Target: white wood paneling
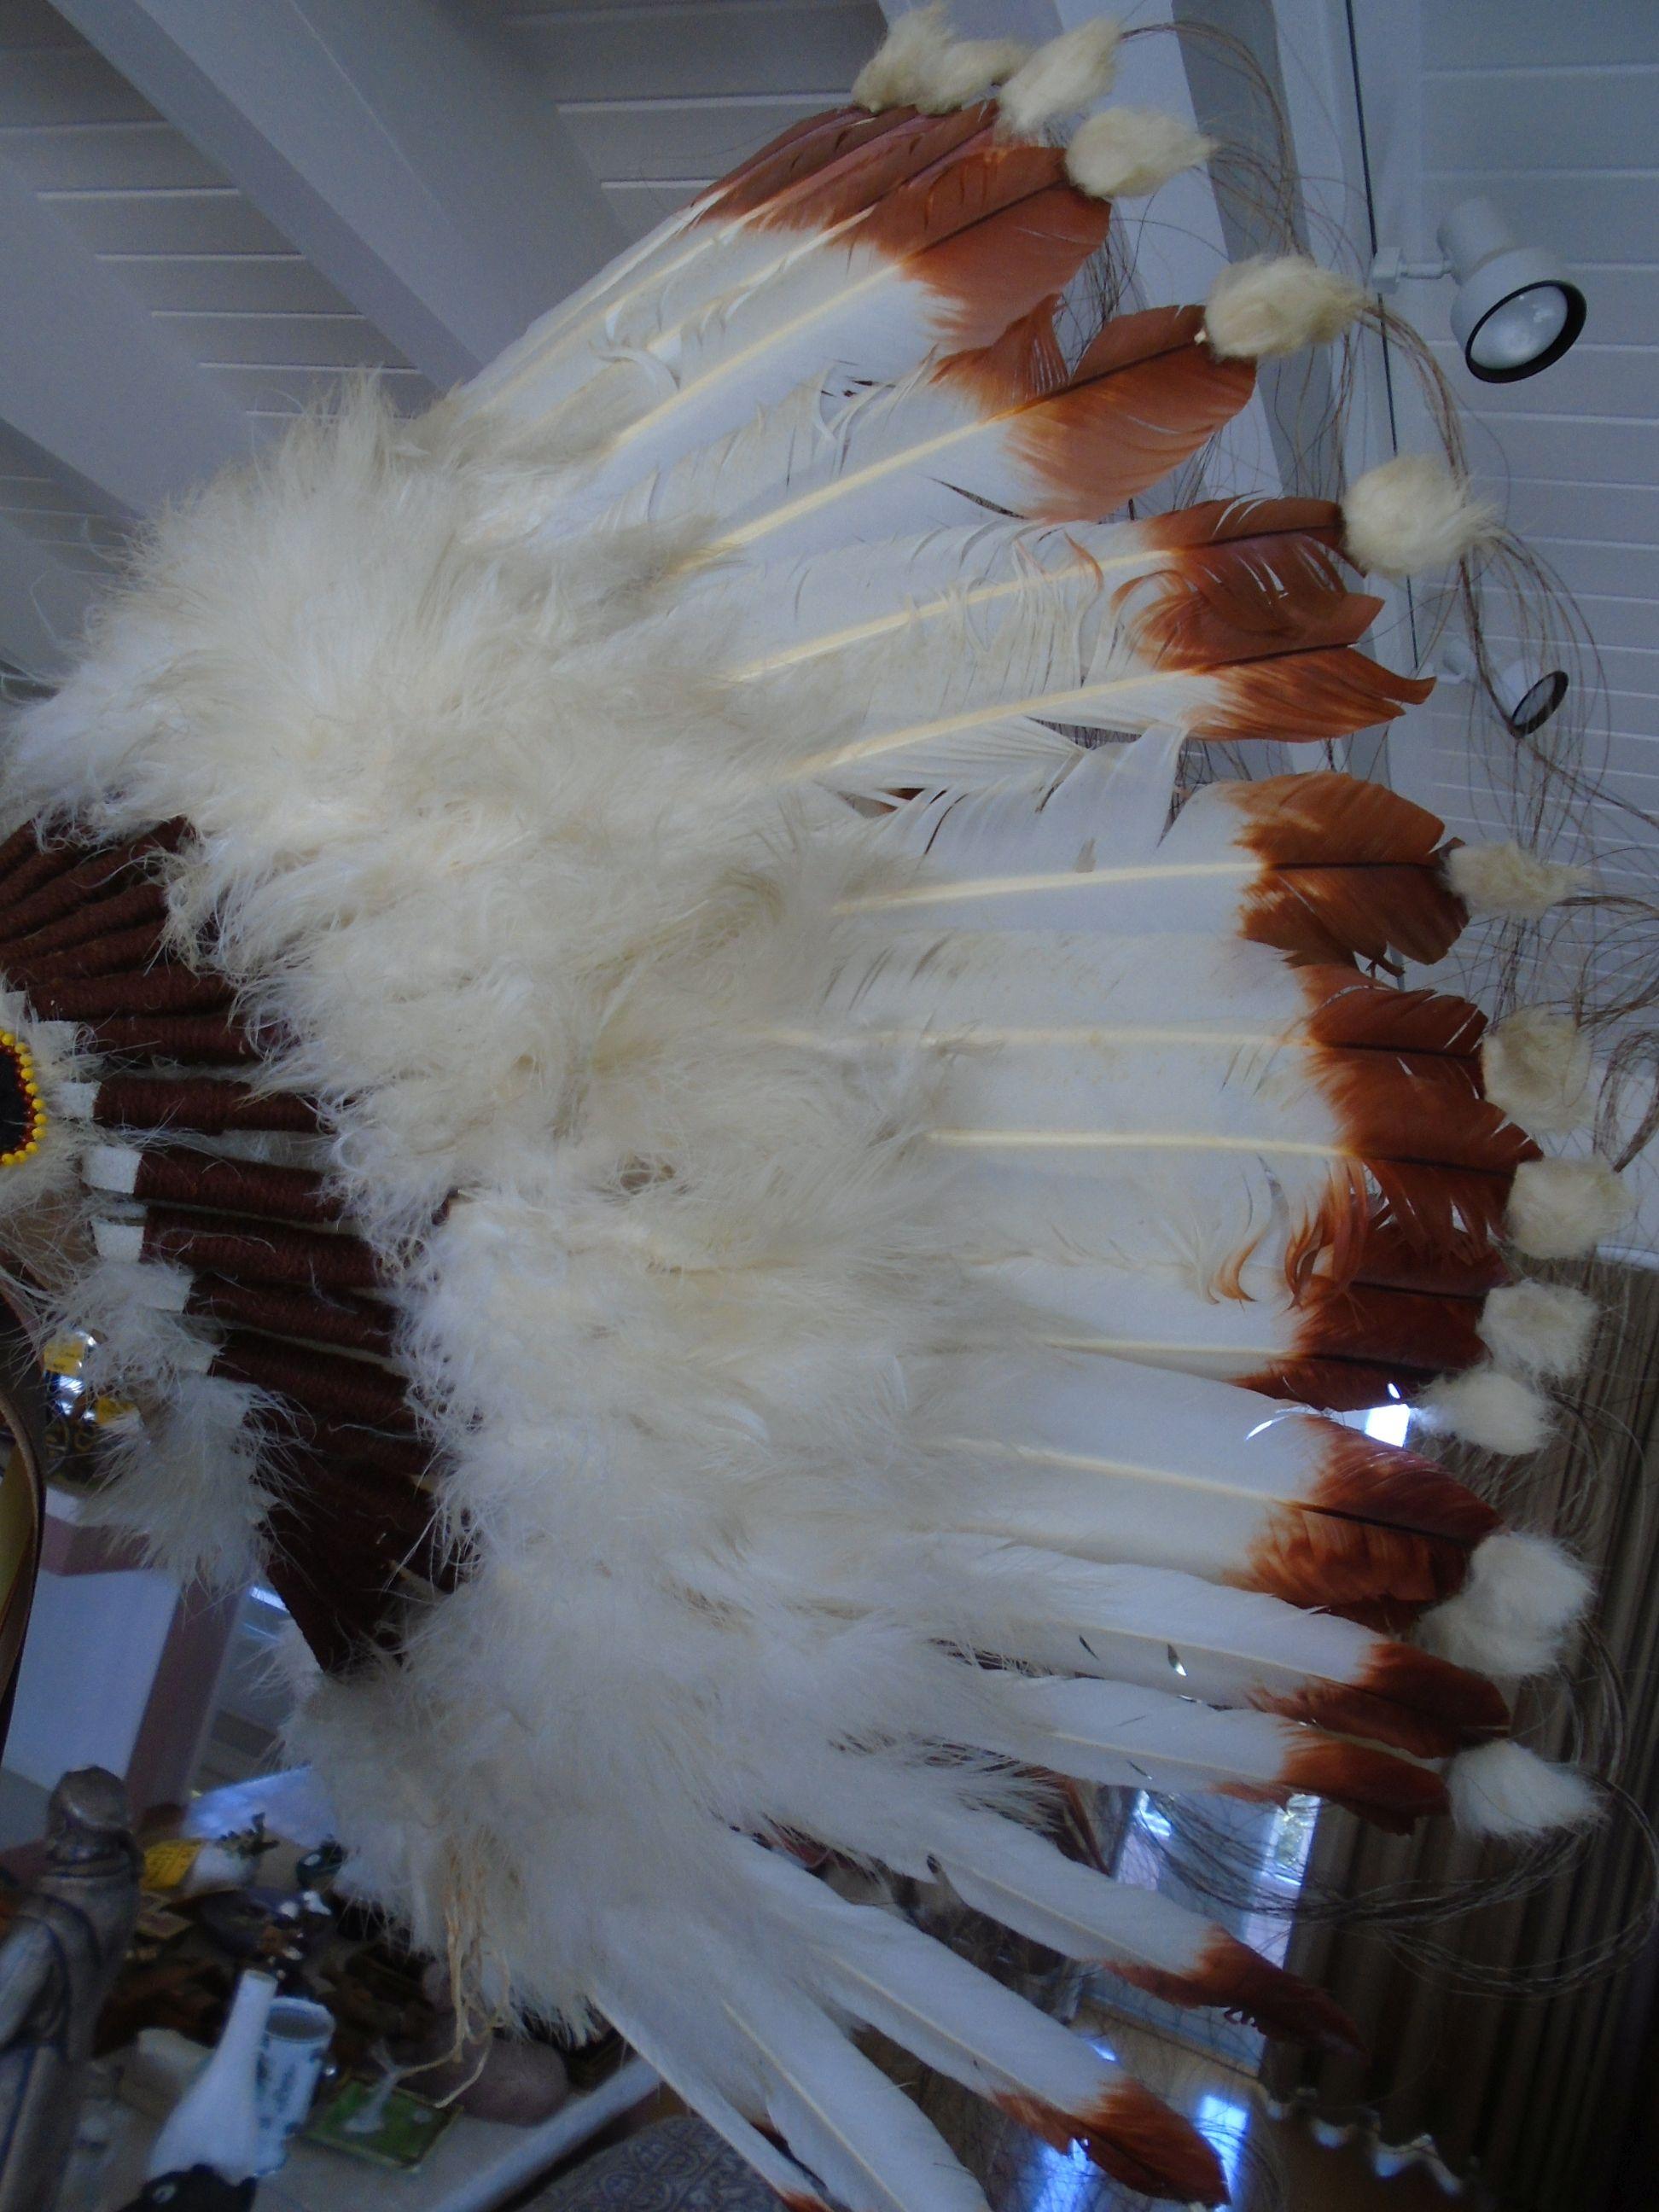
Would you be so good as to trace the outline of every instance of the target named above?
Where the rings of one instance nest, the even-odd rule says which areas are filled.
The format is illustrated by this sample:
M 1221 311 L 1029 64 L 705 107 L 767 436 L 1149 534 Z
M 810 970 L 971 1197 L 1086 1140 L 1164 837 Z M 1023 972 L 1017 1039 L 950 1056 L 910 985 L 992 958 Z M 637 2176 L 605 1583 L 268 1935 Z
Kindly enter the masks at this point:
M 1424 12 L 1425 59 L 1435 75 L 1468 70 L 1485 77 L 1539 75 L 1554 79 L 1608 64 L 1651 65 L 1655 58 L 1654 12 L 1643 0 L 1455 0 L 1455 4 L 1431 4 Z
M 1606 778 L 1608 791 L 1645 808 L 1659 801 L 1659 9 L 1632 0 L 1459 0 L 1420 7 L 1421 204 L 1419 234 L 1401 240 L 1416 251 L 1430 247 L 1435 225 L 1462 199 L 1479 192 L 1498 206 L 1518 238 L 1560 254 L 1587 296 L 1585 338 L 1565 360 L 1537 376 L 1504 387 L 1483 385 L 1470 376 L 1449 332 L 1450 283 L 1407 285 L 1401 304 L 1426 333 L 1468 416 L 1471 464 L 1511 524 L 1559 574 L 1595 641 L 1606 696 L 1589 701 L 1584 764 Z M 1449 805 L 1471 836 L 1498 830 L 1502 814 L 1469 762 L 1462 719 L 1450 702 L 1425 718 L 1429 743 L 1413 756 L 1428 803 Z M 1659 859 L 1659 831 L 1612 808 L 1589 825 L 1609 847 L 1607 867 L 1624 881 Z M 1502 654 L 1510 617 L 1493 607 L 1493 653 Z M 1374 45 L 1364 51 L 1373 76 L 1387 73 L 1390 58 Z
M 443 384 L 474 374 L 618 247 L 621 236 L 592 173 L 513 59 L 457 10 L 428 0 L 239 0 L 235 7 L 204 6 L 199 0 L 57 0 L 62 13 L 295 246 L 424 374 Z
M 684 199 L 793 124 L 846 99 L 854 76 L 885 33 L 877 0 L 475 0 L 478 15 L 508 47 L 543 92 L 605 191 L 607 200 L 629 238 L 642 234 Z
M 0 7 L 0 178 L 27 191 L 44 217 L 60 224 L 117 296 L 146 317 L 161 349 L 193 365 L 209 392 L 244 425 L 234 448 L 245 451 L 339 372 L 367 367 L 389 371 L 388 388 L 410 406 L 424 403 L 431 389 L 378 329 L 349 303 L 226 175 L 45 0 L 6 0 Z M 156 470 L 127 474 L 128 503 L 137 507 L 190 480 L 186 460 L 162 457 Z M 63 550 L 71 562 L 96 574 L 107 574 L 111 524 L 83 520 Z M 155 436 L 142 404 L 112 410 L 104 407 L 112 428 L 137 449 Z M 67 261 L 58 271 L 58 313 L 74 309 L 76 279 Z
M 298 253 L 286 247 L 246 252 L 171 252 L 152 248 L 106 252 L 99 257 L 155 313 L 252 313 L 310 318 L 349 313 L 333 288 Z
M 814 93 L 821 104 L 842 99 L 881 33 L 866 0 L 705 0 L 692 7 L 641 1 L 632 7 L 508 5 L 499 11 L 512 27 L 516 51 L 534 67 L 560 103 L 650 100 L 671 89 L 677 96 L 732 100 L 763 94 Z
M 0 125 L 0 155 L 32 188 L 40 192 L 179 188 L 217 185 L 223 181 L 211 166 L 170 126 L 156 118 L 139 118 L 105 122 L 32 122 L 13 119 Z
M 721 174 L 772 137 L 825 107 L 824 97 L 811 93 L 796 96 L 759 96 L 741 100 L 663 98 L 628 103 L 562 104 L 560 112 L 575 143 L 604 183 L 675 179 L 701 185 Z
M 1508 478 L 1508 514 L 1512 526 L 1524 535 L 1580 539 L 1590 534 L 1594 542 L 1653 544 L 1659 510 L 1651 485 L 1611 481 L 1600 471 L 1590 483 L 1560 471 L 1558 465 L 1535 476 L 1519 471 Z M 1571 588 L 1576 574 L 1570 562 L 1560 564 Z

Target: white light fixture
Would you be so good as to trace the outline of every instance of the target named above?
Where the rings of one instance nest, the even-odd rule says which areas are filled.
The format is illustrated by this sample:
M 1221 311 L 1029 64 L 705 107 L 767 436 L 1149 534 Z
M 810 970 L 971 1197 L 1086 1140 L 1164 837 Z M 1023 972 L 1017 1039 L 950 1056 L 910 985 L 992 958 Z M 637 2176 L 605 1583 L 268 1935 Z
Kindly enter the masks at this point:
M 1450 274 L 1458 284 L 1449 320 L 1471 374 L 1480 380 L 1499 384 L 1537 374 L 1567 353 L 1583 329 L 1587 310 L 1584 297 L 1556 258 L 1543 248 L 1518 246 L 1491 201 L 1478 197 L 1463 202 L 1442 222 L 1437 234 L 1443 258 L 1434 263 L 1408 264 L 1399 247 L 1379 250 L 1370 274 L 1373 289 L 1387 294 L 1405 280 L 1432 281 Z
M 1493 674 L 1488 689 L 1510 733 L 1522 738 L 1535 733 L 1559 710 L 1570 690 L 1570 680 L 1565 669 L 1543 669 L 1518 658 Z M 1456 684 L 1480 681 L 1480 668 L 1469 642 L 1461 638 L 1452 641 L 1443 650 L 1435 672 L 1442 681 Z

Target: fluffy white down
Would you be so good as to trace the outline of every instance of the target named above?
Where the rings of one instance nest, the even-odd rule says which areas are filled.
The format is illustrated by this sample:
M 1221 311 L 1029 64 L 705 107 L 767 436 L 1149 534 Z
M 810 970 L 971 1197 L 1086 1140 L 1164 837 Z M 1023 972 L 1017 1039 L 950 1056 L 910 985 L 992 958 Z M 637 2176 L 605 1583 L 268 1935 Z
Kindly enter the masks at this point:
M 1267 359 L 1337 337 L 1351 325 L 1364 304 L 1365 294 L 1355 282 L 1303 256 L 1255 257 L 1223 267 L 1212 283 L 1206 303 L 1204 334 L 1213 352 L 1224 358 Z
M 1006 82 L 1000 94 L 1001 125 L 1006 133 L 1030 135 L 1058 119 L 1091 106 L 1110 89 L 1116 74 L 1118 49 L 1122 35 L 1121 26 L 1110 17 L 1100 17 L 1066 32 L 1040 46 Z
M 1586 1826 L 1601 1816 L 1601 1803 L 1593 1787 L 1573 1770 L 1542 1760 L 1517 1743 L 1502 1741 L 1467 1752 L 1450 1761 L 1445 1772 L 1452 1814 L 1456 1825 L 1474 1833 L 1518 1841 L 1548 1832 Z
M 1091 197 L 1104 200 L 1150 196 L 1172 178 L 1209 160 L 1216 143 L 1170 113 L 1130 106 L 1113 106 L 1085 119 L 1073 136 L 1066 152 L 1066 170 L 1073 182 Z
M 1547 1158 L 1523 1164 L 1516 1172 L 1506 1216 L 1506 1228 L 1520 1251 L 1539 1259 L 1559 1259 L 1587 1256 L 1628 1218 L 1635 1201 L 1627 1183 L 1605 1160 L 1595 1157 L 1586 1159 Z
M 1586 885 L 1588 872 L 1577 866 L 1547 860 L 1510 842 L 1493 845 L 1461 845 L 1449 849 L 1443 862 L 1449 882 L 1473 915 L 1534 920 Z
M 1502 1531 L 1486 1539 L 1472 1554 L 1470 1572 L 1461 1592 L 1423 1618 L 1418 1638 L 1426 1647 L 1456 1663 L 1509 1678 L 1541 1672 L 1557 1662 L 1565 1635 L 1587 1612 L 1594 1587 L 1584 1568 L 1553 1540 L 1521 1531 Z
M 1479 1332 L 1498 1364 L 1554 1379 L 1565 1379 L 1582 1371 L 1598 1310 L 1592 1298 L 1570 1286 L 1523 1280 L 1492 1291 L 1484 1304 Z
M 926 113 L 945 113 L 970 104 L 1019 70 L 1030 52 L 1025 43 L 1013 40 L 961 40 L 953 36 L 942 0 L 901 16 L 854 82 L 853 102 L 873 112 L 909 105 Z
M 1343 501 L 1345 549 L 1363 570 L 1383 575 L 1402 576 L 1454 564 L 1492 535 L 1498 525 L 1498 514 L 1437 455 L 1407 453 L 1382 463 L 1356 479 Z
M 1416 1402 L 1413 1409 L 1431 1426 L 1450 1433 L 1481 1449 L 1504 1455 L 1518 1455 L 1538 1450 L 1549 1436 L 1548 1403 L 1528 1383 L 1492 1366 L 1482 1366 L 1437 1382 Z
M 1486 1031 L 1481 1048 L 1482 1079 L 1486 1096 L 1515 1121 L 1535 1134 L 1558 1133 L 1583 1127 L 1591 1115 L 1594 1099 L 1594 1069 L 1589 1041 L 1575 1023 L 1543 1007 L 1521 1008 Z
M 859 817 L 780 773 L 842 728 L 718 681 L 706 614 L 660 603 L 654 580 L 685 538 L 629 538 L 593 587 L 592 554 L 530 553 L 479 521 L 492 489 L 444 416 L 407 426 L 361 398 L 337 425 L 304 424 L 258 471 L 219 482 L 158 528 L 142 576 L 105 617 L 88 662 L 19 732 L 6 794 L 15 812 L 53 808 L 112 834 L 180 814 L 199 829 L 171 878 L 179 927 L 205 926 L 252 1009 L 281 1015 L 295 1040 L 272 1074 L 321 1095 L 335 1129 L 329 1164 L 364 1231 L 403 1263 L 407 1353 L 449 1470 L 441 1507 L 474 1543 L 477 1574 L 416 1625 L 404 1662 L 319 1687 L 296 1732 L 365 1847 L 357 1875 L 428 1944 L 489 1977 L 482 1928 L 514 1958 L 518 2003 L 578 2015 L 591 1973 L 592 1908 L 693 1898 L 718 1911 L 728 1832 L 783 1824 L 849 1843 L 1018 1789 L 901 1750 L 857 1759 L 837 1743 L 915 1745 L 919 1717 L 950 1742 L 996 1741 L 992 1683 L 921 1633 L 926 1573 L 861 1621 L 799 1604 L 738 1570 L 755 1510 L 770 1528 L 835 1495 L 873 1526 L 923 1526 L 977 1477 L 945 1449 L 931 1382 L 939 1346 L 964 1347 L 989 1404 L 1030 1353 L 1026 1314 L 957 1263 L 948 1153 L 925 1139 L 949 1073 L 919 1054 L 845 1060 L 787 1042 L 848 953 L 836 902 L 879 883 Z M 258 1458 L 249 1395 L 205 1379 L 191 1324 L 141 1303 L 117 1258 L 63 1286 L 63 1311 L 108 1332 L 104 1363 L 173 1397 L 169 1431 L 112 1498 L 156 1526 L 176 1565 L 193 1538 L 217 1571 L 234 1572 L 279 1466 Z M 950 1425 L 980 1417 L 953 1385 Z

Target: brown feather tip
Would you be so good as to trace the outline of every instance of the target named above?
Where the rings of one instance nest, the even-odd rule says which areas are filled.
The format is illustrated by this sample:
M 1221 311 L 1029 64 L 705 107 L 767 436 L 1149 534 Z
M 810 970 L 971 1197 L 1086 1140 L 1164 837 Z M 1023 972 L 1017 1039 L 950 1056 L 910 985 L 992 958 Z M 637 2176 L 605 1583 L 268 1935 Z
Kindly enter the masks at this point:
M 1385 958 L 1390 951 L 1424 962 L 1441 959 L 1462 932 L 1468 915 L 1444 883 L 1440 863 L 1444 826 L 1438 817 L 1379 785 L 1334 772 L 1322 771 L 1227 785 L 1229 802 L 1242 817 L 1237 838 L 1265 864 L 1248 933 L 1314 961 Z M 1327 654 L 1325 674 L 1309 671 L 1314 693 L 1334 712 L 1336 691 L 1382 681 L 1376 702 L 1392 715 L 1410 696 L 1410 682 Z
M 1212 1929 L 1195 1966 L 1186 1973 L 1110 1962 L 1110 1972 L 1134 1986 L 1176 2006 L 1212 2008 L 1251 2023 L 1267 2034 L 1311 2044 L 1320 2048 L 1366 2056 L 1366 2049 L 1352 2021 L 1325 1991 L 1274 1965 L 1222 1929 Z
M 1011 2094 L 997 2095 L 992 2100 L 1000 2110 L 1063 2153 L 1075 2142 L 1098 2168 L 1114 2179 L 1151 2197 L 1219 2206 L 1230 2202 L 1224 2175 L 1214 2148 L 1194 2125 L 1138 2082 L 1127 2079 L 1114 2085 L 1088 2112 L 1072 2116 L 1038 2099 Z
M 1257 1707 L 1336 1733 L 1388 1744 L 1420 1757 L 1439 1757 L 1506 1733 L 1510 1719 L 1508 1705 L 1498 1686 L 1487 1678 L 1407 1644 L 1381 1642 L 1354 1683 L 1310 1682 L 1294 1693 L 1257 1698 Z
M 1303 1504 L 1282 1504 L 1273 1512 L 1252 1550 L 1242 1585 L 1397 1632 L 1428 1605 L 1456 1593 L 1467 1577 L 1470 1549 L 1501 1525 L 1492 1508 L 1429 1460 L 1332 1422 L 1320 1422 L 1319 1468 Z
M 1288 1790 L 1314 1795 L 1340 1805 L 1388 1832 L 1409 1833 L 1421 1818 L 1444 1813 L 1448 1808 L 1447 1785 L 1438 1771 L 1376 1747 L 1304 1733 L 1292 1745 L 1279 1771 L 1279 1782 Z
M 1317 1486 L 1308 1502 L 1322 1513 L 1343 1515 L 1399 1528 L 1440 1535 L 1467 1546 L 1479 1542 L 1499 1526 L 1499 1517 L 1492 1507 L 1429 1459 L 1335 1423 L 1320 1424 L 1322 1462 Z
M 771 178 L 753 179 L 738 194 L 729 193 L 700 220 L 729 221 L 750 202 L 757 228 L 802 233 L 829 231 L 878 205 L 884 197 L 978 137 L 989 143 L 983 120 L 967 111 L 940 118 L 886 116 L 794 151 L 776 166 Z

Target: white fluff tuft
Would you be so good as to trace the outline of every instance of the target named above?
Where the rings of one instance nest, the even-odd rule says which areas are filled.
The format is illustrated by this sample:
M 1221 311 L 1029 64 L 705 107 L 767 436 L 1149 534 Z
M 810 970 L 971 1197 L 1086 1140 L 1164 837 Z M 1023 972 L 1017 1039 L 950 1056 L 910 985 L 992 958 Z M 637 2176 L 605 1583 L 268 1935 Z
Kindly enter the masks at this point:
M 1492 1291 L 1484 1304 L 1479 1334 L 1498 1364 L 1548 1378 L 1565 1379 L 1583 1370 L 1598 1309 L 1594 1301 L 1583 1292 L 1567 1286 L 1523 1280 Z
M 1593 1786 L 1574 1769 L 1545 1761 L 1513 1741 L 1498 1741 L 1461 1753 L 1447 1765 L 1446 1778 L 1452 1816 L 1457 1826 L 1473 1834 L 1518 1840 L 1589 1825 L 1601 1816 L 1601 1802 Z
M 935 3 L 908 12 L 891 26 L 884 40 L 855 78 L 851 94 L 854 103 L 872 112 L 921 103 L 922 95 L 932 88 L 932 73 L 951 37 L 942 0 L 933 0 Z
M 943 113 L 969 105 L 1019 70 L 1030 51 L 1023 42 L 1011 40 L 961 40 L 952 36 L 944 5 L 936 3 L 902 16 L 854 82 L 853 102 L 873 112 L 908 106 L 927 113 Z
M 143 1419 L 101 1431 L 99 1453 L 107 1481 L 82 1502 L 82 1519 L 139 1538 L 148 1558 L 162 1571 L 223 1594 L 243 1589 L 260 1568 L 259 1528 L 282 1482 L 262 1457 L 257 1419 L 261 1394 L 221 1377 L 180 1376 L 168 1389 L 165 1407 L 143 1412 Z
M 1066 32 L 1040 46 L 1008 79 L 1000 94 L 1001 130 L 1006 135 L 1030 136 L 1060 118 L 1089 107 L 1109 90 L 1115 78 L 1121 27 L 1114 19 L 1101 17 Z
M 1548 861 L 1508 842 L 1492 845 L 1458 845 L 1447 853 L 1443 866 L 1451 887 L 1474 917 L 1491 915 L 1519 920 L 1534 920 L 1585 885 L 1589 872 L 1580 867 Z
M 1212 352 L 1223 358 L 1261 359 L 1286 355 L 1309 344 L 1329 342 L 1347 329 L 1362 309 L 1366 296 L 1357 283 L 1301 255 L 1278 258 L 1255 257 L 1223 268 L 1212 285 L 1206 306 L 1204 335 Z
M 1528 1383 L 1492 1366 L 1483 1366 L 1441 1381 L 1413 1404 L 1413 1413 L 1422 1418 L 1431 1427 L 1455 1436 L 1482 1449 L 1509 1455 L 1526 1455 L 1541 1448 L 1550 1431 L 1547 1402 Z
M 1073 182 L 1087 195 L 1103 200 L 1148 196 L 1176 175 L 1206 162 L 1215 150 L 1215 143 L 1168 112 L 1119 106 L 1090 117 L 1079 126 L 1066 152 L 1066 170 Z
M 1439 455 L 1400 455 L 1365 472 L 1351 486 L 1343 501 L 1345 549 L 1362 570 L 1387 576 L 1403 576 L 1455 564 L 1493 535 L 1498 521 L 1496 509 L 1474 494 L 1467 479 L 1456 475 Z
M 1418 1637 L 1425 1648 L 1457 1664 L 1504 1678 L 1539 1674 L 1557 1662 L 1565 1635 L 1585 1615 L 1595 1589 L 1587 1571 L 1555 1541 L 1543 1536 L 1506 1529 L 1489 1537 L 1473 1552 L 1465 1585 L 1457 1595 L 1423 1617 Z
M 854 1066 L 791 1040 L 864 942 L 848 895 L 896 881 L 854 811 L 792 785 L 787 770 L 846 726 L 718 680 L 730 642 L 698 599 L 647 592 L 593 601 L 589 540 L 528 545 L 501 533 L 496 492 L 437 418 L 410 425 L 367 397 L 289 436 L 159 523 L 85 665 L 19 725 L 7 766 L 16 813 L 51 805 L 115 836 L 177 814 L 210 829 L 179 854 L 168 883 L 179 930 L 201 917 L 252 1019 L 274 1016 L 284 1041 L 263 1073 L 329 1102 L 326 1164 L 359 1231 L 385 1255 L 404 1332 L 400 1346 L 444 1473 L 435 1510 L 466 1524 L 477 1572 L 427 1615 L 400 1662 L 321 1686 L 301 1733 L 323 1755 L 367 1885 L 436 1953 L 486 1942 L 508 1957 L 526 2008 L 578 2018 L 593 1974 L 593 1899 L 717 1912 L 732 1832 L 821 1826 L 850 1801 L 825 1746 L 912 1740 L 921 1712 L 954 1744 L 991 1741 L 991 1684 L 940 1650 L 909 1588 L 866 1626 L 722 1579 L 752 1498 L 783 1519 L 820 1501 L 826 1463 L 859 1469 L 854 1522 L 902 1528 L 932 1464 L 937 1346 L 974 1346 L 982 1370 L 1006 1376 L 1030 1356 L 1039 1321 L 962 1268 L 954 1166 L 923 1134 L 948 1104 L 949 1069 L 904 1053 Z M 125 1259 L 87 1265 L 59 1293 L 62 1310 L 97 1331 L 100 1388 L 153 1383 L 173 1415 L 123 1443 L 131 1467 L 108 1503 L 221 1577 L 243 1571 L 283 1462 L 261 1443 L 251 1396 L 198 1371 L 208 1347 L 192 1324 L 135 1297 Z M 939 1783 L 918 1763 L 915 1785 L 949 1807 L 984 1786 L 971 1772 Z M 721 1753 L 710 1765 L 705 1720 L 719 1709 Z
M 1593 1065 L 1589 1040 L 1573 1021 L 1541 1007 L 1520 1009 L 1487 1031 L 1481 1050 L 1482 1080 L 1487 1097 L 1512 1120 L 1534 1133 L 1563 1133 L 1583 1127 L 1590 1117 L 1594 1104 Z
M 1605 1160 L 1594 1157 L 1583 1159 L 1547 1158 L 1522 1164 L 1514 1178 L 1506 1218 L 1507 1232 L 1522 1252 L 1538 1259 L 1565 1259 L 1587 1256 L 1628 1218 L 1634 1204 L 1633 1194 L 1620 1174 Z

